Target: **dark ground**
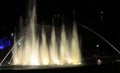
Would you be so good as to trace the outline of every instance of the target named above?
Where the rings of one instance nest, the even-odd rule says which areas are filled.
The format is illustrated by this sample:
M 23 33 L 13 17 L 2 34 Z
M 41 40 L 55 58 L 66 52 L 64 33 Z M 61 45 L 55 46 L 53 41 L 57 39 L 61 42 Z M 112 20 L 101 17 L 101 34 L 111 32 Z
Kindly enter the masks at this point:
M 9 69 L 5 69 L 7 70 L 1 69 L 0 73 L 1 72 L 19 72 L 17 71 L 22 72 L 35 72 L 39 73 L 37 72 L 46 73 L 54 73 L 52 72 L 59 73 L 105 73 L 103 72 L 108 73 L 119 73 L 120 71 L 120 69 L 119 71 L 120 67 L 119 63 L 113 63 L 109 64 L 106 64 L 98 66 L 100 65 L 88 65 L 77 67 L 63 68 L 59 68 L 45 69 L 38 69 L 40 68 L 32 69 L 27 69 L 23 70 L 25 69 L 21 70 L 19 70 L 15 69 L 17 70 Z

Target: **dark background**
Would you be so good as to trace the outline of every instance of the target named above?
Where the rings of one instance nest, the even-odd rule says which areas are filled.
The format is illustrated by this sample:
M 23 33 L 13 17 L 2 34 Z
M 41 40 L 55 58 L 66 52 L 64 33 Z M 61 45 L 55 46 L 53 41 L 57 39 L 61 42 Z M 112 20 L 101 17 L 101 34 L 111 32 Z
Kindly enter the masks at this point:
M 69 16 L 72 16 L 72 11 L 75 10 L 76 12 L 76 20 L 79 24 L 83 24 L 83 25 L 87 26 L 95 31 L 104 37 L 114 45 L 115 45 L 118 49 L 120 44 L 120 40 L 119 21 L 119 7 L 117 3 L 118 2 L 112 1 L 105 1 L 107 2 L 100 0 L 78 0 L 80 1 L 74 0 L 69 0 L 71 1 L 65 0 L 36 0 L 37 6 L 38 21 L 38 23 L 40 19 L 46 20 L 50 18 L 56 14 L 62 14 L 66 15 L 66 19 L 72 18 Z M 0 3 L 0 36 L 4 36 L 11 32 L 14 32 L 14 29 L 18 26 L 19 22 L 20 15 L 24 17 L 27 12 L 27 5 L 29 0 L 1 0 Z M 100 19 L 101 15 L 100 11 L 103 11 L 102 17 L 103 15 L 103 20 L 101 21 Z

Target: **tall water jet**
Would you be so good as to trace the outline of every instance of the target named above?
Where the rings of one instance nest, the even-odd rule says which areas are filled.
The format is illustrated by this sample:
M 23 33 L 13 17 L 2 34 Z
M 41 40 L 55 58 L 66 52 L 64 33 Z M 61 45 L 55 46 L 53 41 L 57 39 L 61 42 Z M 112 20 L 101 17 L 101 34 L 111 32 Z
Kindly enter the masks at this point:
M 58 51 L 58 47 L 56 43 L 57 43 L 56 40 L 57 39 L 55 33 L 55 29 L 53 25 L 51 36 L 51 38 L 50 51 L 51 63 L 52 64 L 60 64 L 59 59 Z M 53 21 L 54 22 L 54 18 Z M 53 24 L 54 24 L 55 23 L 53 23 Z
M 81 42 L 80 45 L 78 39 L 79 41 L 78 37 L 77 33 L 78 34 L 77 32 L 76 23 L 77 22 L 73 21 L 73 28 L 72 39 L 70 47 L 71 45 L 70 49 L 71 47 L 71 59 L 74 64 L 81 64 L 82 62 L 81 51 L 80 50 L 81 46 Z
M 68 45 L 69 43 L 67 38 L 65 29 L 63 19 L 63 15 L 62 18 L 62 26 L 61 37 L 60 50 L 60 58 L 61 64 L 65 64 L 70 62 L 69 59 L 70 61 L 69 57 L 70 58 L 69 46 Z
M 42 41 L 40 49 L 41 49 L 41 60 L 43 65 L 49 65 L 49 60 L 50 62 L 49 58 L 49 54 L 48 47 L 46 41 L 46 36 L 43 28 L 42 33 Z
M 63 64 L 67 63 L 67 59 L 69 58 L 66 58 L 70 55 L 68 55 L 69 53 L 67 52 L 69 52 L 68 48 L 68 44 L 65 32 L 65 30 L 64 25 L 62 31 L 61 36 L 61 40 L 60 53 L 60 58 L 61 64 Z
M 31 65 L 38 65 L 39 63 L 39 53 L 38 55 L 39 51 L 39 41 L 37 40 L 39 40 L 36 34 L 36 26 L 35 28 L 36 24 L 36 19 L 37 21 L 36 16 L 36 12 L 35 1 L 33 0 L 33 6 L 31 1 L 30 3 L 30 7 L 32 4 L 32 8 L 29 9 L 28 17 L 27 28 L 26 26 L 24 33 L 25 31 L 24 38 L 24 39 L 21 43 L 23 44 L 18 46 L 20 47 L 15 47 L 13 51 L 15 51 L 13 54 L 13 56 L 16 56 L 14 57 L 13 58 L 13 63 L 16 64 Z M 21 57 L 25 60 L 23 62 L 23 60 L 19 58 L 19 56 Z M 16 61 L 16 60 L 18 57 L 19 59 Z M 22 53 L 19 55 L 18 54 L 18 53 Z M 20 62 L 17 62 L 18 61 Z
M 33 6 L 31 7 L 33 8 L 29 8 L 28 19 L 27 25 L 24 29 L 24 31 L 22 30 L 21 29 L 22 33 L 23 34 L 18 36 L 21 37 L 21 41 L 17 42 L 17 36 L 15 36 L 15 38 L 14 43 L 18 43 L 16 44 L 14 44 L 13 55 L 13 64 L 16 65 L 58 65 L 77 65 L 81 64 L 81 56 L 79 40 L 78 38 L 76 25 L 74 22 L 73 33 L 69 36 L 68 37 L 66 31 L 63 20 L 62 23 L 62 28 L 60 36 L 61 36 L 60 38 L 56 37 L 56 33 L 59 31 L 55 31 L 55 27 L 53 26 L 51 26 L 52 29 L 51 34 L 51 38 L 47 38 L 50 36 L 46 36 L 47 32 L 45 29 L 45 27 L 42 27 L 42 30 L 40 34 L 37 34 L 37 27 L 36 29 L 37 23 L 35 2 L 34 0 L 30 0 L 34 2 L 32 2 L 30 3 L 30 7 Z M 48 39 L 51 39 L 49 47 L 47 42 L 48 40 Z M 40 39 L 41 36 L 41 41 Z M 43 25 L 45 25 L 44 23 Z M 72 42 L 69 42 L 70 41 Z

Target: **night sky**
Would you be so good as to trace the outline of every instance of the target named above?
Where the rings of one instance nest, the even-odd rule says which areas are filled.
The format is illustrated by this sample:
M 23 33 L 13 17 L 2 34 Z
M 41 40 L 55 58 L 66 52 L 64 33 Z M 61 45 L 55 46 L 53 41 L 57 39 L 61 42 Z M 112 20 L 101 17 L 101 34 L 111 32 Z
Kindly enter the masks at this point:
M 116 3 L 112 1 L 106 2 L 105 2 L 101 0 L 78 0 L 80 1 L 74 0 L 69 0 L 71 1 L 65 0 L 37 0 L 37 8 L 38 20 L 42 19 L 45 20 L 46 20 L 53 17 L 55 13 L 56 14 L 64 14 L 68 20 L 72 17 L 72 11 L 75 10 L 76 12 L 76 20 L 79 24 L 83 24 L 83 25 L 87 26 L 95 31 L 100 34 L 111 42 L 117 47 L 119 47 L 120 43 L 120 35 L 119 26 L 118 26 L 120 22 L 118 20 L 118 10 L 119 12 L 118 8 L 119 8 Z M 14 31 L 15 27 L 17 27 L 19 23 L 19 20 L 20 16 L 25 16 L 27 9 L 27 5 L 29 0 L 1 0 L 0 3 L 0 36 L 2 36 Z M 101 22 L 100 16 L 101 18 L 101 11 L 103 11 L 102 17 L 103 15 L 103 19 Z M 39 22 L 41 21 L 37 21 Z

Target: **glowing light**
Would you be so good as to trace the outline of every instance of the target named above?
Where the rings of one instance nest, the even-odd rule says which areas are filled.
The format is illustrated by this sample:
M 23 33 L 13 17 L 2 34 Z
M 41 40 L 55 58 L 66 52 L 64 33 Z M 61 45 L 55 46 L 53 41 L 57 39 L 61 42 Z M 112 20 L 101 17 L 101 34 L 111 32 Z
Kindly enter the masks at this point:
M 31 58 L 31 65 L 39 65 L 38 59 L 34 56 Z
M 19 61 L 16 57 L 16 61 L 15 59 L 14 64 L 18 65 L 19 64 L 21 63 Z
M 0 48 L 1 50 L 6 48 L 12 45 L 11 44 L 11 43 L 9 39 L 5 37 L 1 39 L 0 42 Z
M 11 33 L 11 37 L 15 36 L 14 35 L 14 33 Z
M 22 43 L 18 43 L 19 47 L 21 44 Z
M 0 45 L 0 49 L 4 49 L 4 45 Z
M 102 63 L 101 59 L 98 59 L 97 62 L 98 65 L 101 65 Z
M 101 45 L 96 45 L 96 47 L 99 47 Z
M 102 11 L 99 13 L 103 14 L 105 12 Z

